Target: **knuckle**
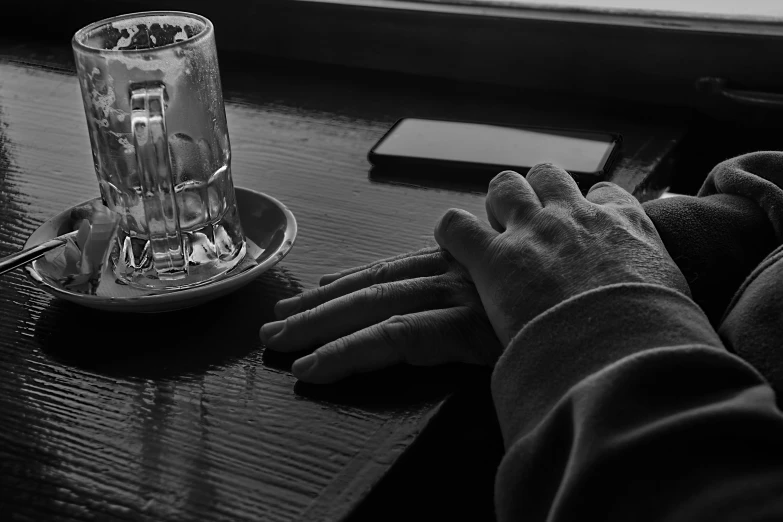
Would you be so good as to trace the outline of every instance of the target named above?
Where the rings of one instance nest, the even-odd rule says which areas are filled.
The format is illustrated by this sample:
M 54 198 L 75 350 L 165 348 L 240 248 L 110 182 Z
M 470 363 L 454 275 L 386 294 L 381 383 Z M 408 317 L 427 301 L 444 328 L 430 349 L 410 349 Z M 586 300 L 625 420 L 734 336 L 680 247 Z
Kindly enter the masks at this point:
M 305 306 L 310 307 L 314 303 L 321 303 L 328 299 L 328 285 L 326 286 L 319 286 L 305 292 L 301 295 L 301 299 Z
M 614 183 L 607 181 L 601 181 L 594 184 L 587 193 L 604 189 L 614 189 L 620 187 Z
M 310 308 L 311 309 L 304 310 L 299 313 L 289 317 L 285 319 L 285 328 L 290 330 L 295 331 L 302 327 L 302 326 L 312 322 L 313 321 L 314 309 Z
M 343 337 L 334 340 L 317 349 L 318 353 L 319 361 L 323 361 L 323 359 L 332 360 L 338 360 L 346 353 L 348 346 L 348 342 L 347 338 Z
M 632 222 L 640 231 L 646 235 L 655 237 L 659 236 L 657 229 L 652 221 L 642 209 L 629 209 L 629 213 Z
M 315 299 L 318 303 L 321 303 L 329 300 L 329 295 L 331 288 L 327 285 L 325 286 L 321 286 L 317 287 L 313 290 L 313 294 Z
M 385 282 L 388 275 L 389 269 L 389 264 L 385 261 L 381 261 L 370 267 L 370 277 L 375 284 Z
M 601 214 L 605 212 L 604 208 L 587 203 L 583 204 L 574 205 L 571 209 L 571 214 L 576 223 L 587 223 L 597 219 L 601 219 Z
M 388 290 L 384 284 L 376 283 L 367 288 L 367 293 L 372 301 L 381 301 L 388 295 Z
M 530 168 L 526 176 L 529 179 L 536 176 L 540 174 L 550 174 L 554 171 L 559 172 L 560 168 L 556 165 L 550 162 L 543 162 L 537 164 Z
M 314 308 L 330 300 L 330 294 L 327 286 L 323 287 L 319 286 L 306 291 L 299 296 L 295 310 L 291 317 L 305 313 L 309 313 Z
M 593 204 L 602 205 L 619 205 L 623 206 L 628 205 L 632 205 L 634 198 L 620 187 L 612 184 L 598 187 L 598 188 L 593 187 L 587 194 L 585 199 Z
M 410 338 L 414 326 L 411 320 L 408 316 L 397 315 L 392 317 L 381 323 L 379 330 L 379 335 L 383 343 L 389 346 L 404 348 Z

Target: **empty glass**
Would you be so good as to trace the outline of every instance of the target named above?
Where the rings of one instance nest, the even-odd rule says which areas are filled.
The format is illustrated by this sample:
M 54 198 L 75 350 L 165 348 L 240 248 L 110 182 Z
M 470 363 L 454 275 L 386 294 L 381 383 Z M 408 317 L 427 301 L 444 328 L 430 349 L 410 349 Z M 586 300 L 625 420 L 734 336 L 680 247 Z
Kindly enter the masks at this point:
M 147 12 L 120 16 L 91 24 L 77 32 L 72 42 L 84 104 L 95 167 L 104 204 L 122 216 L 111 260 L 119 282 L 147 288 L 177 288 L 198 285 L 220 276 L 242 261 L 246 248 L 236 204 L 230 166 L 230 147 L 220 81 L 213 26 L 207 18 L 182 12 Z

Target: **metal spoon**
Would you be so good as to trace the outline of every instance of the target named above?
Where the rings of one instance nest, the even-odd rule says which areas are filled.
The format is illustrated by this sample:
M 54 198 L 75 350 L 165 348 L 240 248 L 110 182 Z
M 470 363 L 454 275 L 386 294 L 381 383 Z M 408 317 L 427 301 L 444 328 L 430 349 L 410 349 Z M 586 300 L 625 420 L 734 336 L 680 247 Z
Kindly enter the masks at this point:
M 76 236 L 78 230 L 67 233 L 34 246 L 23 250 L 0 259 L 0 276 L 16 268 L 23 266 L 32 261 L 42 256 L 52 250 L 66 244 L 68 238 Z

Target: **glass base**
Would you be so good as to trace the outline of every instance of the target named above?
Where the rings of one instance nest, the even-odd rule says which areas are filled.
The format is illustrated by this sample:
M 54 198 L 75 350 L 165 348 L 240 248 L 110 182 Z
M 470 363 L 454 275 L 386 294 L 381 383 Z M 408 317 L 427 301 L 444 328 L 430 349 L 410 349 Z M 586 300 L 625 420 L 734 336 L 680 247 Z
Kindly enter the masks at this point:
M 142 249 L 142 258 L 135 263 L 135 269 L 127 261 L 129 255 L 132 251 L 130 245 L 130 237 L 122 241 L 119 236 L 110 258 L 117 283 L 143 289 L 153 289 L 168 290 L 188 288 L 206 284 L 221 277 L 240 263 L 246 254 L 246 243 L 243 239 L 240 244 L 234 243 L 228 253 L 194 262 L 193 255 L 189 256 L 189 263 L 185 272 L 169 274 L 162 276 L 156 271 L 150 259 L 145 259 L 147 248 Z M 192 245 L 188 245 L 188 249 L 192 251 Z

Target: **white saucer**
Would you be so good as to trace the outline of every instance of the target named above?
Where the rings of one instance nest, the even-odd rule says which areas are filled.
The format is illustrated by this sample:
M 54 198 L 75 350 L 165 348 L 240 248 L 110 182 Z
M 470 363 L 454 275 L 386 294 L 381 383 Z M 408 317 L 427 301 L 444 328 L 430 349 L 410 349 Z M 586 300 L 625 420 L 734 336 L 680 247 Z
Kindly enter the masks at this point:
M 57 297 L 92 308 L 122 312 L 156 312 L 180 309 L 195 306 L 227 294 L 242 287 L 279 262 L 292 248 L 297 232 L 297 225 L 293 214 L 279 201 L 267 195 L 247 189 L 236 187 L 235 192 L 241 222 L 247 243 L 246 255 L 242 262 L 222 277 L 204 285 L 188 288 L 162 291 L 158 290 L 147 290 L 117 284 L 110 268 L 104 268 L 96 294 L 88 295 L 66 289 L 56 281 L 56 275 L 45 273 L 46 263 L 38 259 L 25 267 L 32 280 L 43 290 Z M 51 219 L 38 228 L 27 241 L 24 248 L 28 248 L 75 229 L 98 198 L 71 208 Z

